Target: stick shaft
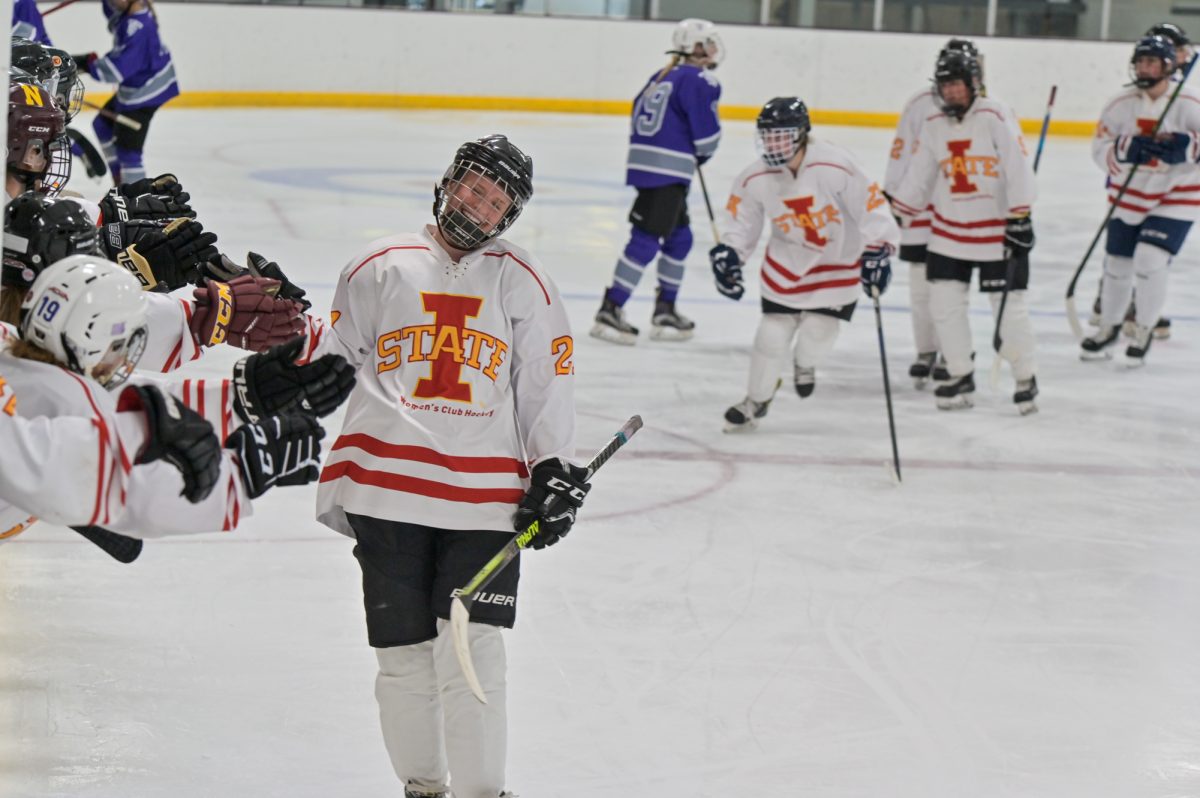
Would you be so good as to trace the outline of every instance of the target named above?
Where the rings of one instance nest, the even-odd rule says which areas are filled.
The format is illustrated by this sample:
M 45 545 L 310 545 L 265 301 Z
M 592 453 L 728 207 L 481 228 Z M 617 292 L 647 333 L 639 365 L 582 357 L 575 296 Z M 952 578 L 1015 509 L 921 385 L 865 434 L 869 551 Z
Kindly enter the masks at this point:
M 878 291 L 874 290 L 872 294 L 876 323 L 882 370 L 882 375 L 885 394 L 894 466 L 897 479 L 901 480 L 901 469 L 890 385 L 881 312 Z
M 117 123 L 139 132 L 143 128 L 141 123 L 120 113 L 114 112 L 97 104 L 84 100 L 83 105 L 96 110 L 98 114 Z
M 66 0 L 57 4 L 51 8 L 41 13 L 43 18 L 79 1 L 77 0 Z
M 704 201 L 712 229 L 714 243 L 720 244 L 720 235 L 715 221 L 715 217 L 706 184 L 703 172 L 698 163 L 696 169 Z

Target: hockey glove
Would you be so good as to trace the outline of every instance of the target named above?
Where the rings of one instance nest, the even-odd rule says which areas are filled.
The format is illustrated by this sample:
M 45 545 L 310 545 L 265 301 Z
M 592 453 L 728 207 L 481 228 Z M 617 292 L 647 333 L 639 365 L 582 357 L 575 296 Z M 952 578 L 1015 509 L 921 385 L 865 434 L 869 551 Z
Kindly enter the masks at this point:
M 71 54 L 70 58 L 74 61 L 78 68 L 90 74 L 94 63 L 99 57 L 96 51 L 82 54 Z
M 537 520 L 540 529 L 530 542 L 530 548 L 539 549 L 552 545 L 569 532 L 574 522 L 576 514 L 591 487 L 586 481 L 587 468 L 573 465 L 559 458 L 551 458 L 535 465 L 531 475 L 531 483 L 514 516 L 514 528 L 520 533 Z
M 298 409 L 300 403 L 320 417 L 328 415 L 348 397 L 355 384 L 355 369 L 341 356 L 334 354 L 326 355 L 306 365 L 297 365 L 295 361 L 303 346 L 304 338 L 300 337 L 274 347 L 263 353 L 251 355 L 235 363 L 233 374 L 234 393 L 233 408 L 243 421 L 257 423 L 264 417 Z
M 709 257 L 716 283 L 717 290 L 723 295 L 734 300 L 740 300 L 744 294 L 744 283 L 739 256 L 733 248 L 723 244 L 718 244 L 709 251 Z
M 236 264 L 224 254 L 218 254 L 201 265 L 200 276 L 206 278 L 227 281 L 246 274 L 278 281 L 280 285 L 276 295 L 284 299 L 288 299 L 298 302 L 305 313 L 313 305 L 305 298 L 306 292 L 290 281 L 277 264 L 254 252 L 249 252 L 247 256 L 247 267 Z
M 141 410 L 144 414 L 148 429 L 147 440 L 135 461 L 140 464 L 164 459 L 180 471 L 184 481 L 183 496 L 193 503 L 201 501 L 210 494 L 220 474 L 221 446 L 209 422 L 173 397 L 150 385 L 134 385 L 123 389 L 118 402 L 118 411 Z
M 1031 218 L 1029 214 L 1009 216 L 1006 221 L 1004 240 L 1004 255 L 1006 260 L 1026 255 L 1032 250 L 1035 240 Z
M 860 278 L 864 292 L 869 296 L 883 295 L 890 283 L 891 273 L 890 256 L 892 251 L 890 246 L 886 244 L 872 246 L 863 251 L 860 260 L 861 273 Z
M 102 222 L 140 220 L 165 221 L 182 217 L 195 218 L 196 214 L 189 204 L 190 197 L 173 174 L 164 174 L 154 178 L 146 178 L 127 184 L 122 184 L 110 190 L 99 202 Z
M 1189 161 L 1189 154 L 1192 144 L 1192 136 L 1187 133 L 1178 132 L 1169 134 L 1154 140 L 1152 151 L 1157 158 L 1170 165 L 1182 164 Z M 1194 155 L 1190 160 L 1196 160 Z
M 105 225 L 102 243 L 106 255 L 136 276 L 144 289 L 169 292 L 198 280 L 198 264 L 216 253 L 215 244 L 217 238 L 214 234 L 205 232 L 201 224 L 189 219 L 179 218 L 164 226 L 152 221 L 111 222 Z
M 1135 136 L 1126 135 L 1118 137 L 1115 143 L 1115 157 L 1118 162 L 1133 164 L 1148 164 L 1158 156 L 1158 144 L 1153 137 L 1143 135 Z
M 259 497 L 273 486 L 302 485 L 315 481 L 319 478 L 320 442 L 326 432 L 312 415 L 298 413 L 279 416 L 269 416 L 260 423 L 243 425 L 232 432 L 226 440 L 225 448 L 234 450 L 244 485 L 251 499 Z
M 226 282 L 210 280 L 203 286 L 194 290 L 196 307 L 188 323 L 200 346 L 213 346 L 224 343 L 259 353 L 302 334 L 305 324 L 299 304 L 274 296 L 279 286 L 278 281 L 254 277 L 247 274 Z

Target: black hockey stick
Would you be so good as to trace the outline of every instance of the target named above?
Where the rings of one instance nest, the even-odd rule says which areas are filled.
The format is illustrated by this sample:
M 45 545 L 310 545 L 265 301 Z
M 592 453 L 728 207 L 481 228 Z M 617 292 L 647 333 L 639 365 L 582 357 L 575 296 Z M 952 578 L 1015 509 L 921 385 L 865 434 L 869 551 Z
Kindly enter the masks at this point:
M 79 147 L 81 160 L 83 160 L 87 177 L 104 177 L 108 171 L 106 162 L 100 153 L 82 131 L 68 127 L 66 131 L 73 145 Z
M 871 295 L 873 300 L 882 371 L 883 383 L 885 394 L 893 457 L 891 473 L 898 484 L 902 481 L 900 461 L 898 450 L 897 438 L 885 345 L 878 288 L 873 286 Z
M 993 388 L 998 387 L 1001 368 L 1001 361 L 1000 352 L 1002 345 L 1001 326 L 1011 285 L 1014 283 L 1017 263 L 1017 258 L 1009 258 L 1006 267 L 1006 273 L 1005 282 L 996 316 L 992 343 L 995 356 L 992 363 L 990 378 L 990 382 Z M 1056 96 L 1057 86 L 1052 85 L 1046 110 L 1042 123 L 1032 172 L 1036 175 L 1047 136 L 1052 110 Z
M 707 212 L 711 224 L 714 242 L 716 244 L 721 244 L 720 237 L 709 195 L 703 173 L 701 167 L 697 163 L 696 170 Z
M 1077 340 L 1082 340 L 1084 332 L 1078 316 L 1075 299 L 1076 287 L 1081 274 L 1100 239 L 1107 227 L 1138 170 L 1140 164 L 1134 164 L 1118 192 L 1117 196 L 1113 199 L 1103 221 L 1092 240 L 1079 265 L 1075 271 L 1067 289 L 1065 298 L 1068 322 Z M 1179 81 L 1149 135 L 1155 137 L 1167 115 L 1173 106 L 1199 54 L 1193 56 L 1184 70 L 1183 78 Z
M 484 565 L 466 585 L 456 591 L 451 601 L 450 620 L 453 645 L 462 670 L 472 692 L 480 702 L 487 703 L 470 656 L 468 629 L 471 608 L 477 595 L 529 544 L 540 531 L 539 522 L 535 521 L 518 534 Z M 586 466 L 588 481 L 643 425 L 641 417 L 635 414 L 625 423 L 604 448 L 599 451 Z
M 143 540 L 130 537 L 95 526 L 71 527 L 76 532 L 118 561 L 127 564 L 134 562 L 141 553 L 143 546 Z

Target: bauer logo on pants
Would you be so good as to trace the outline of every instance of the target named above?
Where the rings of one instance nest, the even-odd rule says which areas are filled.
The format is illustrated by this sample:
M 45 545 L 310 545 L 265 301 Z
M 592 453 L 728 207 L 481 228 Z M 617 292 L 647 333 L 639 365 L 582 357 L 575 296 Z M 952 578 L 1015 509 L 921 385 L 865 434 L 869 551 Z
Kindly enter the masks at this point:
M 491 592 L 481 592 L 476 593 L 473 599 L 473 604 L 491 604 L 501 606 L 508 606 L 515 607 L 515 598 L 514 596 Z M 458 598 L 461 594 L 460 589 L 455 588 L 451 594 L 451 598 Z

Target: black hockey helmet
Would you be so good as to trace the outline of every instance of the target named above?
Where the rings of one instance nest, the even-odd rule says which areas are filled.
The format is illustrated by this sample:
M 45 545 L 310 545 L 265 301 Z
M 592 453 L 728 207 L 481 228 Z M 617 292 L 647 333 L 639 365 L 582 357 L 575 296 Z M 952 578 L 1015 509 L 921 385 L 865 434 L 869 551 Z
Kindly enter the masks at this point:
M 794 97 L 774 97 L 764 105 L 756 120 L 757 135 L 756 144 L 761 158 L 769 166 L 781 166 L 789 162 L 806 143 L 811 124 L 807 107 L 803 101 Z
M 50 94 L 56 97 L 56 101 L 69 123 L 82 108 L 84 86 L 78 75 L 78 69 L 70 55 L 64 50 L 43 45 L 32 40 L 13 36 L 11 48 L 11 66 L 27 73 Z
M 533 195 L 532 174 L 533 168 L 532 159 L 501 134 L 493 134 L 483 138 L 462 144 L 435 191 L 433 211 L 439 231 L 453 247 L 466 251 L 477 250 L 496 238 L 511 226 Z M 498 219 L 481 218 L 486 214 L 483 204 L 489 183 L 498 187 L 510 202 Z
M 1192 45 L 1190 40 L 1184 30 L 1179 26 L 1173 23 L 1168 22 L 1164 22 L 1153 25 L 1145 32 L 1144 36 L 1151 36 L 1158 35 L 1168 39 L 1174 46 L 1178 50 L 1183 47 Z
M 977 60 L 965 51 L 952 51 L 941 53 L 935 66 L 934 82 L 944 112 L 948 115 L 961 120 L 979 95 L 982 86 L 981 71 Z M 950 104 L 945 101 L 942 91 L 944 85 L 957 80 L 962 80 L 968 91 L 968 100 L 966 104 Z
M 1178 63 L 1175 46 L 1170 39 L 1163 35 L 1154 34 L 1142 37 L 1137 43 L 1130 60 L 1130 72 L 1133 84 L 1141 89 L 1147 89 L 1168 78 L 1175 69 Z M 1162 63 L 1162 75 L 1158 77 L 1139 77 L 1136 71 L 1136 62 L 1143 57 L 1159 58 Z
M 948 53 L 955 52 L 965 53 L 974 60 L 981 91 L 984 84 L 983 63 L 983 57 L 978 48 L 972 40 L 963 38 L 950 38 L 938 54 L 939 59 Z
M 97 253 L 98 233 L 95 223 L 80 204 L 68 199 L 52 198 L 31 191 L 22 194 L 10 201 L 6 209 L 3 236 L 3 265 L 0 271 L 0 285 L 27 290 L 39 274 L 49 265 L 71 255 Z
M 10 65 L 19 68 L 32 75 L 52 93 L 54 93 L 54 86 L 45 82 L 54 77 L 55 67 L 52 56 L 43 45 L 35 41 L 19 36 L 11 36 Z

